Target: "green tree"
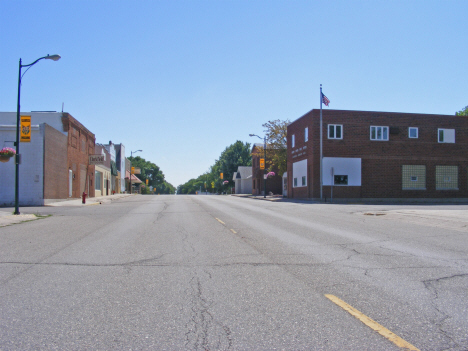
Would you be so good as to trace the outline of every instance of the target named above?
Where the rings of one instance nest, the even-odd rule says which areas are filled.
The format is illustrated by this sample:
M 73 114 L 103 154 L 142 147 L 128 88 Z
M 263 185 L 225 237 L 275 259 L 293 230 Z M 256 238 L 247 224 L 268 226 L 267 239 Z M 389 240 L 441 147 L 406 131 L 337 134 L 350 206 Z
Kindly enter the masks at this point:
M 465 107 L 465 108 L 460 111 L 456 112 L 455 115 L 458 116 L 468 116 L 468 106 Z
M 287 169 L 287 127 L 290 122 L 289 120 L 282 121 L 280 120 L 272 120 L 262 125 L 265 129 L 265 133 L 267 146 L 266 159 L 266 167 L 269 172 L 276 168 L 278 172 L 278 175 L 282 176 Z M 262 155 L 263 158 L 263 146 L 258 148 Z
M 224 149 L 220 156 L 210 168 L 209 171 L 201 175 L 195 179 L 191 179 L 184 184 L 178 186 L 177 190 L 178 194 L 194 194 L 198 191 L 219 192 L 226 191 L 235 184 L 232 180 L 234 172 L 237 172 L 238 166 L 251 166 L 250 143 L 244 143 L 240 141 L 237 141 Z M 222 184 L 225 180 L 229 181 L 227 185 Z M 223 179 L 220 179 L 220 173 L 223 173 Z
M 164 194 L 172 194 L 175 192 L 175 188 L 170 184 L 166 182 L 164 174 L 157 165 L 138 156 L 136 157 L 128 157 L 132 164 L 132 167 L 136 167 L 141 169 L 141 174 L 137 175 L 137 176 L 145 185 L 148 178 L 148 187 L 142 188 L 142 193 L 147 194 L 150 192 L 149 189 L 150 186 L 157 189 L 157 193 Z
M 250 143 L 244 143 L 240 141 L 236 141 L 235 143 L 227 147 L 222 153 L 218 161 L 216 160 L 215 164 L 212 168 L 211 172 L 215 181 L 216 187 L 218 191 L 224 191 L 228 188 L 234 186 L 233 175 L 237 170 L 238 166 L 252 166 L 252 161 L 251 154 Z M 223 180 L 219 178 L 220 173 L 223 173 Z M 228 184 L 224 185 L 224 181 L 228 181 Z

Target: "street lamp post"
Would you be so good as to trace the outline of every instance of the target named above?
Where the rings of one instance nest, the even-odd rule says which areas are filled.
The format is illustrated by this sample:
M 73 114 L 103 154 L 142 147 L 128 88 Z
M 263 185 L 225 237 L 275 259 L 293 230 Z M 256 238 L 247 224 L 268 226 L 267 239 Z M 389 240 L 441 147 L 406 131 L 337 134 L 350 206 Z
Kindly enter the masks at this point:
M 264 183 L 263 181 L 264 187 L 264 198 L 266 198 L 266 179 L 267 177 L 265 176 L 266 172 L 266 167 L 264 167 Z M 264 139 L 264 161 L 266 164 L 266 136 L 264 136 L 263 141 Z M 261 137 L 255 134 L 249 134 L 250 137 L 255 136 L 259 138 L 260 139 L 262 139 Z
M 131 160 L 133 156 L 133 153 L 142 152 L 142 150 L 138 150 L 134 151 L 131 151 L 130 165 L 129 184 L 129 193 L 132 194 L 132 175 L 131 168 L 132 160 Z
M 54 61 L 58 61 L 61 57 L 60 55 L 48 55 L 38 59 L 32 63 L 27 65 L 22 65 L 22 61 L 20 57 L 19 64 L 18 87 L 17 112 L 16 140 L 15 144 L 16 148 L 15 163 L 15 208 L 14 215 L 20 215 L 19 208 L 19 170 L 20 156 L 19 152 L 20 136 L 20 97 L 22 76 L 21 72 L 23 67 L 30 67 L 23 73 L 26 73 L 28 69 L 39 61 L 43 59 L 49 59 Z

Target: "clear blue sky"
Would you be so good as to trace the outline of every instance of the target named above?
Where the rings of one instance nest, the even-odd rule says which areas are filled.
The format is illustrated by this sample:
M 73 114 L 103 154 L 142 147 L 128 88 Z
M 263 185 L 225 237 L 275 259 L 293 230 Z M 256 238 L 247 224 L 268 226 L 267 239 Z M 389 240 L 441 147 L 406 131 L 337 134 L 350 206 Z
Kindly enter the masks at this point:
M 225 148 L 236 141 L 257 142 L 249 133 L 263 134 L 262 124 L 273 119 L 294 120 L 314 108 L 319 108 L 319 85 L 331 101 L 330 108 L 339 109 L 445 114 L 451 115 L 468 105 L 468 29 L 466 21 L 468 1 L 390 1 L 298 1 L 253 0 L 183 1 L 134 1 L 66 0 L 44 1 L 0 0 L 0 111 L 16 111 L 18 62 L 21 57 L 25 65 L 46 54 L 60 54 L 62 58 L 59 62 L 42 61 L 26 72 L 22 87 L 22 111 L 41 110 L 61 111 L 62 106 L 96 135 L 97 143 L 122 142 L 128 150 L 143 149 L 142 157 L 159 165 L 168 181 L 176 186 L 207 171 Z

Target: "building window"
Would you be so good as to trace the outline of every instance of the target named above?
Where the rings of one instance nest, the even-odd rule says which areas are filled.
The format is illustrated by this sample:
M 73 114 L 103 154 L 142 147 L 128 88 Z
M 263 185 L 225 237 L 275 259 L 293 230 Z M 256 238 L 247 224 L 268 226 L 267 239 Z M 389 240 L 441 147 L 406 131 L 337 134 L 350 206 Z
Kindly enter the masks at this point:
M 371 140 L 375 140 L 388 141 L 388 135 L 389 135 L 387 126 L 371 126 L 370 129 L 370 138 Z
M 443 129 L 439 128 L 438 131 L 438 142 L 441 143 L 455 143 L 455 129 Z
M 436 190 L 458 190 L 458 166 L 436 166 Z
M 307 142 L 308 140 L 308 127 L 306 127 L 304 133 L 305 134 L 304 137 L 304 141 Z
M 402 165 L 402 190 L 426 190 L 426 166 L 422 165 Z
M 95 171 L 95 190 L 99 190 L 100 192 L 101 188 L 101 181 L 102 173 L 97 171 Z
M 297 187 L 297 178 L 294 178 L 294 187 Z
M 348 175 L 334 175 L 334 185 L 348 185 Z
M 418 128 L 416 127 L 409 127 L 408 132 L 408 137 L 411 138 L 418 138 Z
M 292 147 L 295 147 L 295 135 L 292 135 L 291 144 L 292 142 Z
M 328 127 L 328 138 L 331 139 L 343 139 L 342 128 L 343 130 L 342 125 L 337 125 L 329 124 Z
M 302 186 L 306 186 L 306 176 L 302 176 Z

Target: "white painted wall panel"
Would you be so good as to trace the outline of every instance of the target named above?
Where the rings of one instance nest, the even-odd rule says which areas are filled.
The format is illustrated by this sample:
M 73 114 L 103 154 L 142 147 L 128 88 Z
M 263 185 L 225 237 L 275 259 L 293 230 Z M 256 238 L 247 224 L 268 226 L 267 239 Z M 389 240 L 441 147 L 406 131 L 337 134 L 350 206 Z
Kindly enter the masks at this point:
M 306 183 L 305 187 L 307 184 L 307 159 L 293 163 L 293 187 L 302 187 L 302 177 L 306 176 Z M 297 178 L 297 186 L 294 186 L 294 179 Z
M 44 164 L 44 125 L 32 125 L 31 139 L 31 143 L 20 143 L 20 152 L 22 159 L 19 169 L 19 206 L 40 206 L 44 204 L 43 196 L 44 192 L 43 188 L 44 180 L 43 178 L 44 172 L 43 168 Z M 7 206 L 14 206 L 15 202 L 15 165 L 14 160 L 12 157 L 8 163 L 0 163 L 0 204 Z M 9 141 L 16 140 L 16 127 L 6 126 L 0 126 L 0 141 L 1 145 L 9 146 L 14 148 L 12 144 L 4 141 Z
M 335 175 L 348 175 L 348 186 L 361 186 L 361 158 L 343 158 L 323 157 L 323 185 L 334 185 L 333 178 L 331 172 L 332 166 Z

